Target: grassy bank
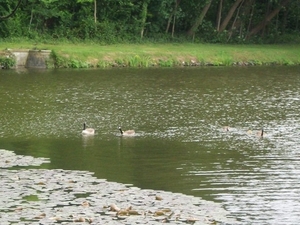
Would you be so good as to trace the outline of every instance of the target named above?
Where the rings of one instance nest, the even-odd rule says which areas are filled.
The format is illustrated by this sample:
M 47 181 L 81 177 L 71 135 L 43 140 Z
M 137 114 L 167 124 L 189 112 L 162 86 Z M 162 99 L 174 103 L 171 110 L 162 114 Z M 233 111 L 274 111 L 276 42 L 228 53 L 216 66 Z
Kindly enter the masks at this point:
M 53 66 L 58 67 L 84 68 L 89 67 L 102 67 L 100 68 L 115 66 L 140 67 L 161 66 L 165 67 L 180 66 L 184 65 L 188 66 L 207 65 L 223 66 L 240 65 L 263 65 L 267 64 L 288 65 L 300 65 L 300 45 L 232 45 L 194 44 L 190 43 L 176 44 L 130 44 L 108 45 L 103 46 L 96 44 L 90 43 L 72 44 L 68 43 L 48 44 L 39 43 L 35 45 L 28 42 L 0 42 L 0 51 L 7 48 L 14 49 L 32 49 L 32 48 L 53 50 L 54 64 L 49 64 L 49 68 Z

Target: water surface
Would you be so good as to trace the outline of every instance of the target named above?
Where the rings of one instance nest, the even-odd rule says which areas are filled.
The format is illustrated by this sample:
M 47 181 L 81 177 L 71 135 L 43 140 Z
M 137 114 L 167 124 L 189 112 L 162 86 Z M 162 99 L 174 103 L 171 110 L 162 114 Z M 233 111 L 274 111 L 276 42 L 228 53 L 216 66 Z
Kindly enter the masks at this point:
M 219 202 L 236 218 L 244 224 L 297 224 L 300 218 L 300 163 L 299 152 L 300 116 L 300 67 L 260 67 L 238 68 L 187 68 L 165 69 L 120 69 L 98 70 L 48 70 L 0 71 L 0 147 L 21 154 L 50 158 L 52 163 L 41 166 L 45 168 L 55 168 L 92 171 L 99 178 L 125 183 L 129 183 L 139 187 L 190 194 L 208 200 Z M 81 136 L 83 122 L 96 129 L 96 135 L 91 137 Z M 121 137 L 117 129 L 119 125 L 124 129 L 135 129 L 136 137 Z M 256 130 L 265 129 L 265 136 L 261 138 L 256 136 Z M 230 126 L 229 133 L 223 130 L 223 126 Z

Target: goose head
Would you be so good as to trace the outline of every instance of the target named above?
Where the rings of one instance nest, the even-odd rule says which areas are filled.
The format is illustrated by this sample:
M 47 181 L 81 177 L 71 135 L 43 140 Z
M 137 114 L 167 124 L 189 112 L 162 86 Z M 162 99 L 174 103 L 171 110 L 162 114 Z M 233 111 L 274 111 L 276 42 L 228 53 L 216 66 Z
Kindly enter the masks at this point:
M 123 133 L 122 128 L 119 126 L 118 129 L 120 132 L 122 136 Z

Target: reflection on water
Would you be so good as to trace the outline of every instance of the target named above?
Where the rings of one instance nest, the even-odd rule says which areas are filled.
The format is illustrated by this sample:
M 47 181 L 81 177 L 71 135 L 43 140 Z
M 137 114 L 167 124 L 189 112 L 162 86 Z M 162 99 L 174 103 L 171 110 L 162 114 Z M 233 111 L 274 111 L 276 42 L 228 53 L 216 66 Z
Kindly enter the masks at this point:
M 82 135 L 82 144 L 83 148 L 93 147 L 94 143 L 94 135 Z
M 124 183 L 131 183 L 142 188 L 158 189 L 195 195 L 205 199 L 219 202 L 244 224 L 297 224 L 300 217 L 300 204 L 298 200 L 300 196 L 300 163 L 298 151 L 300 144 L 300 122 L 299 113 L 300 87 L 299 67 L 256 67 L 254 68 L 210 68 L 91 70 L 25 71 L 18 73 L 14 71 L 1 71 L 0 80 L 0 101 L 1 115 L 0 148 L 14 150 L 18 153 L 51 158 L 51 164 L 43 167 L 54 168 L 86 170 L 94 172 L 97 177 Z M 97 130 L 95 136 L 81 136 L 83 121 Z M 137 131 L 135 137 L 121 137 L 118 126 Z M 255 134 L 262 129 L 266 132 L 263 139 Z M 229 131 L 224 131 L 223 126 L 230 126 Z

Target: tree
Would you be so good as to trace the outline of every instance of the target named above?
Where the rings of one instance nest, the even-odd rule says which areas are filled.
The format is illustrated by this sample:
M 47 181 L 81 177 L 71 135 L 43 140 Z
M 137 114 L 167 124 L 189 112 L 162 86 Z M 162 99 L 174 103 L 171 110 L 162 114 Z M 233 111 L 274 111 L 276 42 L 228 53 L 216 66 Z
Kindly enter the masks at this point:
M 142 4 L 141 17 L 141 32 L 140 34 L 142 39 L 144 36 L 144 32 L 146 24 L 147 17 L 148 7 L 149 0 L 143 0 Z
M 222 22 L 219 29 L 219 32 L 223 32 L 227 26 L 231 19 L 234 13 L 240 4 L 243 0 L 236 0 L 232 6 L 231 7 L 227 14 L 227 15 L 223 21 Z
M 236 22 L 240 14 L 240 9 L 242 6 L 244 2 L 244 0 L 242 0 L 242 1 L 239 6 L 237 10 L 237 12 L 234 20 L 231 27 L 227 41 L 229 41 L 231 37 L 234 30 L 235 28 L 236 30 Z
M 104 43 L 114 43 L 122 41 L 129 42 L 140 41 L 141 38 L 150 38 L 154 40 L 168 40 L 169 36 L 165 33 L 172 33 L 173 40 L 185 40 L 186 35 L 196 37 L 196 41 L 219 42 L 238 42 L 250 40 L 255 43 L 257 35 L 260 42 L 272 42 L 286 38 L 295 41 L 299 40 L 300 26 L 300 0 L 266 0 L 262 1 L 252 0 L 191 0 L 187 1 L 177 0 L 119 0 L 115 1 L 109 0 L 78 0 L 74 1 L 66 0 L 26 0 L 26 4 L 21 0 L 0 0 L 0 37 L 28 37 L 32 39 L 50 38 L 91 39 Z
M 216 30 L 219 31 L 220 29 L 220 25 L 222 17 L 222 10 L 223 4 L 223 0 L 220 0 L 218 8 L 217 18 L 216 25 L 217 23 Z
M 176 14 L 178 9 L 179 3 L 180 5 L 181 0 L 175 0 L 175 5 L 172 12 L 171 13 L 168 20 L 167 27 L 165 32 L 167 33 L 169 29 L 171 21 L 172 21 L 172 17 L 173 19 L 172 33 L 172 37 L 174 36 L 175 22 Z
M 20 7 L 22 0 L 19 0 L 17 4 L 13 10 L 8 15 L 4 16 L 0 16 L 0 20 L 4 20 L 7 19 L 15 14 L 18 8 Z
M 291 0 L 281 0 L 277 8 L 276 8 L 265 16 L 265 18 L 253 28 L 251 30 L 248 34 L 246 38 L 247 39 L 261 31 L 261 30 L 265 28 L 265 27 L 271 20 L 273 18 L 278 14 L 281 9 L 287 5 L 290 1 Z
M 192 26 L 188 31 L 187 34 L 190 36 L 194 35 L 195 32 L 199 26 L 202 22 L 208 10 L 209 9 L 212 2 L 212 0 L 208 0 L 207 2 L 206 0 L 206 4 L 199 15 L 195 22 Z
M 97 22 L 97 1 L 95 0 L 77 0 L 78 3 L 90 2 L 94 2 L 94 21 L 96 25 Z

